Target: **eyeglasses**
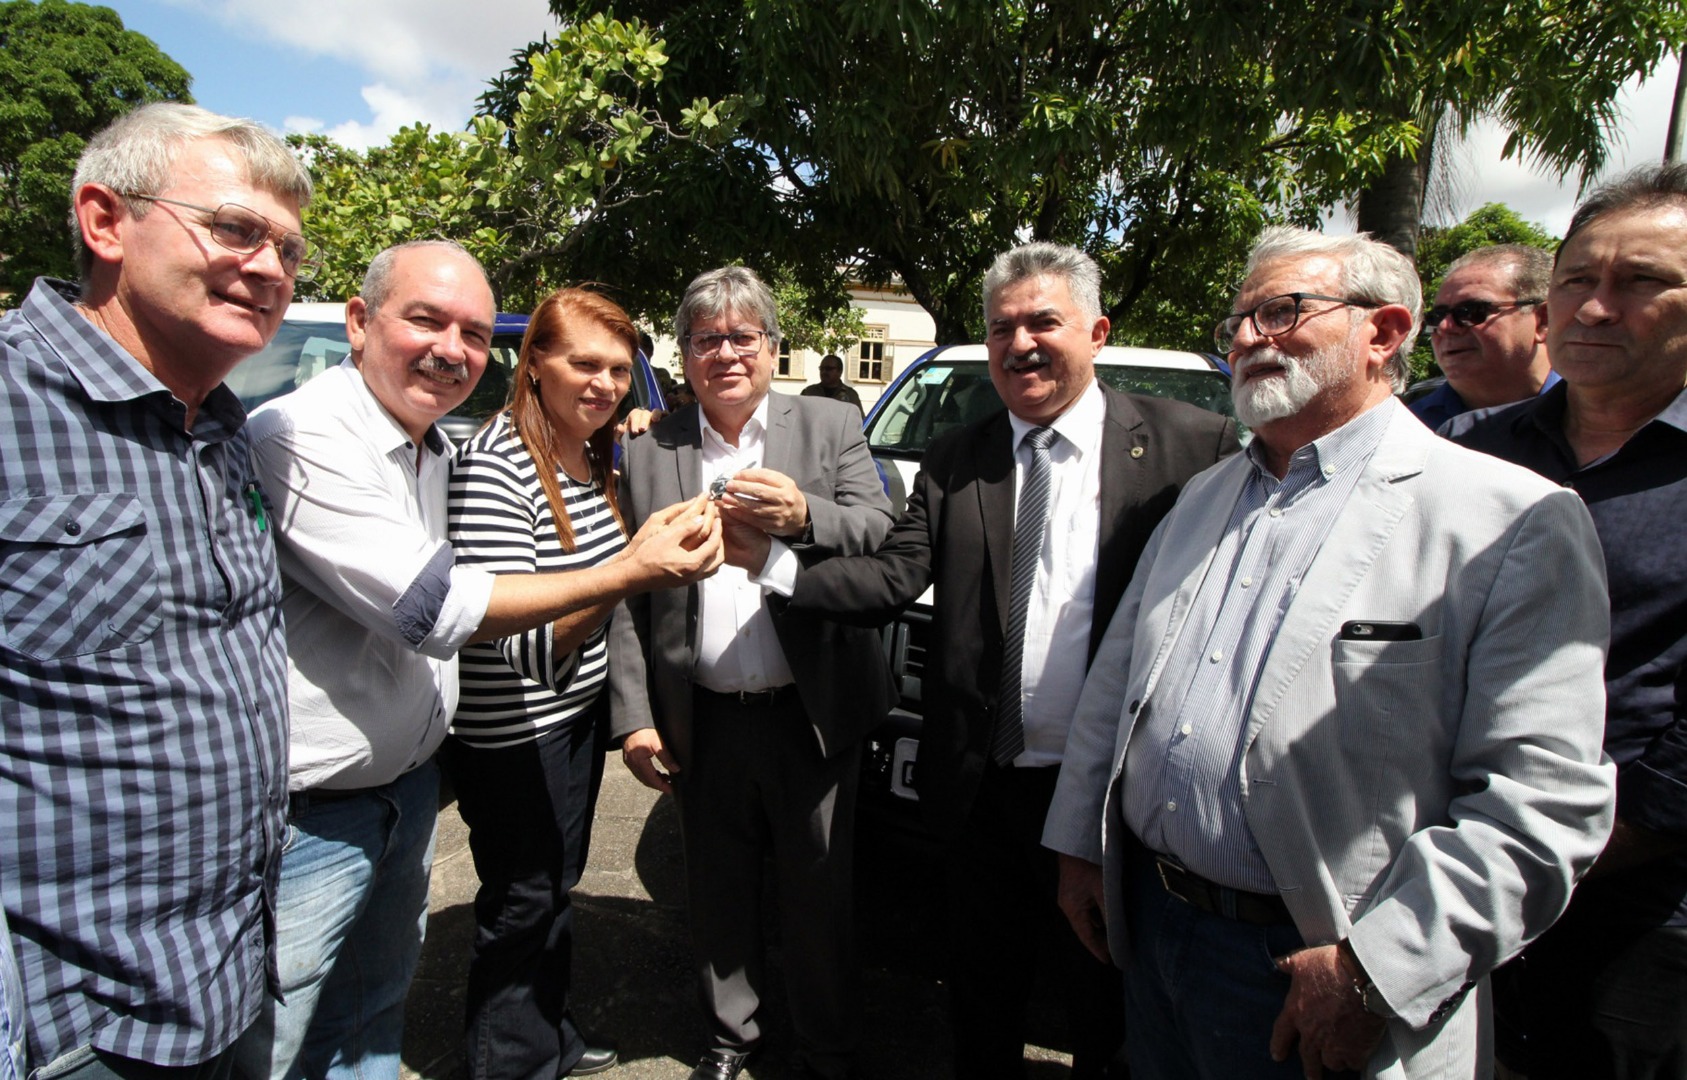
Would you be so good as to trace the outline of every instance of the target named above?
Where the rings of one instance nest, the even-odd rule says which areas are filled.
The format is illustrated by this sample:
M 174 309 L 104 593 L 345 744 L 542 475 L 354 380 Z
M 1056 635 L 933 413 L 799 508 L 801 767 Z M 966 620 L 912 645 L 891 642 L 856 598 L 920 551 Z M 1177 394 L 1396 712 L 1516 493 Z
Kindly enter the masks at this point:
M 685 339 L 686 348 L 693 356 L 711 356 L 718 352 L 723 342 L 729 343 L 733 352 L 744 356 L 753 355 L 758 349 L 762 338 L 772 336 L 765 330 L 738 330 L 726 334 L 718 333 L 704 333 L 687 335 Z
M 226 249 L 243 254 L 255 253 L 267 242 L 274 245 L 284 271 L 298 282 L 310 282 L 322 265 L 317 250 L 302 234 L 281 229 L 263 215 L 235 203 L 225 203 L 214 209 L 147 194 L 123 192 L 124 197 L 182 207 L 209 215 L 208 229 L 213 240 Z
M 1545 301 L 1537 297 L 1506 302 L 1498 302 L 1483 300 L 1469 300 L 1451 305 L 1435 305 L 1425 313 L 1423 323 L 1426 332 L 1433 330 L 1449 317 L 1455 326 L 1466 329 L 1483 324 L 1499 312 L 1508 310 L 1537 305 Z
M 1220 321 L 1214 329 L 1214 340 L 1221 351 L 1228 352 L 1244 321 L 1250 321 L 1259 336 L 1270 337 L 1286 334 L 1297 326 L 1302 316 L 1302 302 L 1308 300 L 1328 301 L 1346 306 L 1375 308 L 1383 305 L 1368 300 L 1330 296 L 1300 292 L 1295 292 L 1271 297 L 1245 311 L 1233 313 Z

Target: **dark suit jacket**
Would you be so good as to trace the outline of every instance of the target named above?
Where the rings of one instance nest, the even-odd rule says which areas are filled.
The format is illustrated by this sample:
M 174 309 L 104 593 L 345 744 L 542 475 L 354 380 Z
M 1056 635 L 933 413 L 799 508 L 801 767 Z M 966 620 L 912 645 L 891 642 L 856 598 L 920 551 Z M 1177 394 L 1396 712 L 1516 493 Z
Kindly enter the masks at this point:
M 871 551 L 892 525 L 889 503 L 861 432 L 857 410 L 823 398 L 803 398 L 770 393 L 763 466 L 790 475 L 808 499 L 813 541 L 791 545 L 805 565 L 836 555 Z M 692 672 L 696 654 L 697 589 L 687 586 L 632 597 L 617 610 L 610 631 L 611 730 L 616 738 L 653 724 L 683 769 L 689 761 L 692 743 Z M 849 747 L 887 714 L 895 694 L 878 633 L 816 616 L 773 610 L 774 625 L 822 754 L 829 757 Z M 621 462 L 620 501 L 629 529 L 636 529 L 653 512 L 700 493 L 701 427 L 698 405 L 679 410 L 627 445 Z
M 831 560 L 801 571 L 789 610 L 834 613 L 839 619 L 882 624 L 919 597 L 929 583 L 935 586 L 935 611 L 922 690 L 925 712 L 918 762 L 918 787 L 925 814 L 941 835 L 950 835 L 965 820 L 985 764 L 994 719 L 1009 595 L 1015 489 L 1009 414 L 1001 412 L 936 441 L 927 452 L 904 513 L 886 541 L 869 557 Z M 1177 401 L 1116 392 L 1103 385 L 1107 419 L 1102 441 L 1099 553 L 1089 654 L 1092 658 L 1151 532 L 1173 505 L 1185 480 L 1239 448 L 1230 419 Z

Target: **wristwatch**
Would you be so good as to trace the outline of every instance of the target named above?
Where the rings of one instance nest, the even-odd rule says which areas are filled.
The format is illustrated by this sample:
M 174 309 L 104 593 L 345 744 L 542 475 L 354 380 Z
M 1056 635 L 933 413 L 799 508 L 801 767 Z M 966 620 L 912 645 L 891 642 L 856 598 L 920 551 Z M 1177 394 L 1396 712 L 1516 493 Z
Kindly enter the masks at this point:
M 1394 1013 L 1366 972 L 1348 940 L 1343 939 L 1337 943 L 1337 958 L 1350 979 L 1361 1007 L 1370 1014 L 1389 1019 Z

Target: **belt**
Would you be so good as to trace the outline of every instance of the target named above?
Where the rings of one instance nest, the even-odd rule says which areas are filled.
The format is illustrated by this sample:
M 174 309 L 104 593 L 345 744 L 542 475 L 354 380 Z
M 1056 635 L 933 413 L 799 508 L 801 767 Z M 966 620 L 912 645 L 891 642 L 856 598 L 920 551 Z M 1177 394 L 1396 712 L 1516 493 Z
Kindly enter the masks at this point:
M 740 708 L 766 708 L 793 700 L 797 697 L 794 683 L 760 691 L 739 691 L 721 692 L 712 690 L 699 686 L 695 688 L 697 695 L 722 705 L 728 705 Z
M 366 794 L 369 789 L 335 790 L 320 788 L 289 792 L 289 818 L 297 817 L 305 811 L 310 805 L 343 801 Z
M 1205 912 L 1246 924 L 1264 926 L 1292 924 L 1294 920 L 1281 896 L 1243 891 L 1220 885 L 1203 878 L 1163 856 L 1153 855 L 1160 881 L 1168 893 Z

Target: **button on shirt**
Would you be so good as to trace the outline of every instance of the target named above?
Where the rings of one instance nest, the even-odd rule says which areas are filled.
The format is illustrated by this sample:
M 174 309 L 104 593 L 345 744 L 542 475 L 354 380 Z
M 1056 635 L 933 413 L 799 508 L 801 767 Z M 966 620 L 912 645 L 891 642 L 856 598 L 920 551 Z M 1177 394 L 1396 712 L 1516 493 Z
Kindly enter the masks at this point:
M 726 565 L 698 584 L 699 624 L 693 681 L 716 692 L 762 691 L 792 683 L 794 679 L 766 606 L 763 576 L 780 574 L 787 579 L 794 578 L 796 555 L 781 540 L 772 537 L 772 549 L 761 575 L 753 577 L 740 568 Z M 769 404 L 765 396 L 739 434 L 739 446 L 731 446 L 711 424 L 699 408 L 701 433 L 700 488 L 706 492 L 715 478 L 762 466 Z
M 1100 452 L 1105 417 L 1105 398 L 1094 380 L 1076 402 L 1050 425 L 1059 436 L 1050 447 L 1050 502 L 1038 569 L 1028 602 L 1021 682 L 1025 749 L 1013 759 L 1016 767 L 1056 765 L 1061 761 L 1071 719 L 1085 679 L 1094 607 L 1095 573 L 1099 540 Z M 1033 452 L 1024 437 L 1037 426 L 1010 414 L 1015 463 L 1015 492 L 1024 490 Z
M 32 1066 L 39 1068 L 84 1045 L 170 1067 L 197 1063 L 223 1050 L 253 1020 L 262 1002 L 285 809 L 285 671 L 279 585 L 271 537 L 252 508 L 253 481 L 242 408 L 226 386 L 213 389 L 186 430 L 186 408 L 155 377 L 75 310 L 75 287 L 40 281 L 0 330 L 0 672 L 0 888 L 24 985 Z
M 1174 856 L 1190 870 L 1220 884 L 1257 893 L 1276 893 L 1276 886 L 1248 826 L 1243 809 L 1243 739 L 1264 660 L 1305 575 L 1391 422 L 1411 422 L 1392 398 L 1295 452 L 1281 481 L 1264 466 L 1263 447 L 1253 444 L 1248 451 L 1253 468 L 1195 598 L 1183 634 L 1165 663 L 1151 702 L 1144 705 L 1126 752 L 1124 785 L 1126 821 L 1149 849 Z
M 451 444 L 431 427 L 418 465 L 418 448 L 372 394 L 350 358 L 292 393 L 255 411 L 251 421 L 254 458 L 275 506 L 287 632 L 289 693 L 291 705 L 290 788 L 359 790 L 387 784 L 429 758 L 443 740 L 457 700 L 457 653 L 483 621 L 495 579 L 483 571 L 455 565 L 446 521 Z

